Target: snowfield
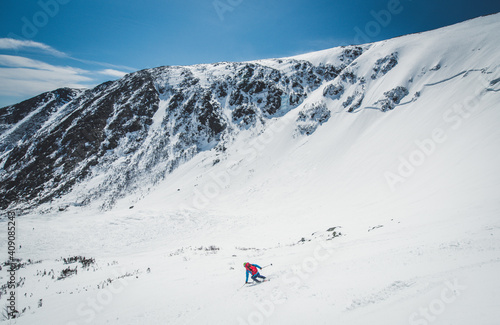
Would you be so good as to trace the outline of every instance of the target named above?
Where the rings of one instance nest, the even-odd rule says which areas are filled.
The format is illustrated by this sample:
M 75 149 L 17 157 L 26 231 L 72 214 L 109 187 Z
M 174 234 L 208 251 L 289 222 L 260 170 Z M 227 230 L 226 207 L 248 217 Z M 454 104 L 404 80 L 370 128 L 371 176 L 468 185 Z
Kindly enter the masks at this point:
M 355 324 L 455 324 L 498 325 L 500 317 L 500 171 L 500 13 L 429 32 L 410 35 L 364 46 L 365 51 L 348 66 L 348 73 L 324 83 L 309 94 L 299 107 L 235 133 L 223 151 L 205 150 L 186 161 L 157 184 L 143 184 L 143 189 L 118 200 L 112 210 L 101 211 L 101 201 L 82 207 L 72 204 L 100 178 L 77 185 L 71 193 L 49 204 L 42 205 L 15 218 L 15 255 L 24 263 L 16 273 L 18 285 L 16 299 L 19 318 L 7 320 L 9 265 L 3 264 L 0 273 L 2 321 L 7 324 Z M 339 48 L 293 57 L 316 65 L 337 62 Z M 244 261 L 259 264 L 270 282 L 245 285 Z M 7 261 L 7 217 L 0 220 L 1 262 Z M 151 126 L 152 133 L 160 127 L 167 107 L 161 103 Z M 275 60 L 262 60 L 257 63 L 270 67 L 277 64 Z

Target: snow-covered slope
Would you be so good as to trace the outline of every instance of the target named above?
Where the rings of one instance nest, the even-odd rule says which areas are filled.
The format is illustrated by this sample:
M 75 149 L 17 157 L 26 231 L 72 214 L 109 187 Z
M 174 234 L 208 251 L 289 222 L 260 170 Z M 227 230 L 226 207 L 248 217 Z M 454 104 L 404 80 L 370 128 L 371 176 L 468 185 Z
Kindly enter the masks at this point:
M 496 303 L 500 297 L 500 239 L 500 172 L 500 92 L 500 15 L 496 14 L 437 30 L 357 47 L 338 48 L 289 58 L 185 67 L 166 67 L 141 71 L 84 93 L 75 93 L 35 130 L 34 139 L 20 139 L 16 147 L 7 146 L 2 156 L 2 192 L 8 200 L 3 206 L 37 207 L 16 219 L 19 246 L 16 253 L 26 264 L 17 272 L 23 283 L 18 290 L 18 309 L 27 308 L 15 324 L 305 324 L 496 324 L 500 314 Z M 261 271 L 272 281 L 244 288 L 243 261 L 269 266 Z M 25 123 L 26 119 L 2 127 L 2 141 Z M 29 192 L 24 203 L 15 198 L 21 189 Z M 75 255 L 95 259 L 90 262 L 67 260 Z M 2 233 L 7 231 L 7 223 L 2 221 Z M 2 277 L 8 279 L 5 266 Z

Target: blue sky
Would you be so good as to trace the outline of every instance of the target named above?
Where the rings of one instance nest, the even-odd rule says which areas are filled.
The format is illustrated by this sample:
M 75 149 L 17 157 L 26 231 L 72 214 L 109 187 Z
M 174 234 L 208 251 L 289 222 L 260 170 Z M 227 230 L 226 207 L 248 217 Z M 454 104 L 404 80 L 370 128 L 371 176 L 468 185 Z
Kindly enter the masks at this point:
M 500 11 L 500 2 L 492 0 L 465 1 L 397 0 L 266 0 L 139 0 L 1 0 L 0 7 L 0 107 L 18 102 L 43 92 L 65 86 L 74 87 L 91 87 L 108 80 L 116 79 L 126 73 L 141 69 L 165 65 L 186 65 L 224 61 L 238 61 L 287 56 L 344 45 L 377 41 L 411 33 L 429 30 Z

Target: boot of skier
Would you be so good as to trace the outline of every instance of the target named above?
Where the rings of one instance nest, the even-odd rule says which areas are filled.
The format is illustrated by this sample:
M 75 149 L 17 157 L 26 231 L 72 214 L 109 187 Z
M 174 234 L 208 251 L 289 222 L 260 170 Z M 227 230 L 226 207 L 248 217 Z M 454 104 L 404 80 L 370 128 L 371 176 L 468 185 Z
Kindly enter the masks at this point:
M 251 279 L 255 281 L 256 282 L 263 282 L 257 279 L 259 278 L 263 279 L 267 279 L 259 273 L 258 269 L 262 269 L 263 268 L 256 264 L 251 264 L 247 262 L 246 262 L 242 265 L 245 267 L 246 271 L 246 282 L 244 283 L 248 283 L 248 279 L 249 275 L 251 275 Z

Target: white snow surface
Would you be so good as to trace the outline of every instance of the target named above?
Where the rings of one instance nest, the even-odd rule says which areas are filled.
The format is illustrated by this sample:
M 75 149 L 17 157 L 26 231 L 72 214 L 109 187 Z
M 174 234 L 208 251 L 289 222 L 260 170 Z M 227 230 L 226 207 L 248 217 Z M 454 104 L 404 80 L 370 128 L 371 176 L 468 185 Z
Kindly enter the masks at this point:
M 206 150 L 189 160 L 140 198 L 134 194 L 120 201 L 114 210 L 103 212 L 90 207 L 70 207 L 67 211 L 44 213 L 41 209 L 16 218 L 16 256 L 29 263 L 18 271 L 17 309 L 25 312 L 17 319 L 3 321 L 9 324 L 365 324 L 499 324 L 500 314 L 500 199 L 500 105 L 500 14 L 495 14 L 441 29 L 366 45 L 367 50 L 350 66 L 359 75 L 366 76 L 364 105 L 350 114 L 341 109 L 341 101 L 323 98 L 323 89 L 337 79 L 317 89 L 300 107 L 259 127 L 241 131 L 224 153 Z M 332 116 L 310 136 L 298 134 L 296 120 L 302 108 L 319 101 L 325 102 Z M 402 85 L 410 91 L 393 110 L 382 112 L 367 105 L 380 99 L 379 89 L 391 89 Z M 396 52 L 400 63 L 381 78 L 369 79 L 376 60 Z M 245 284 L 244 261 L 266 266 L 260 272 L 271 280 L 259 285 Z M 338 56 L 339 48 L 294 57 L 315 63 L 328 63 Z M 7 260 L 7 220 L 0 221 L 2 262 Z M 65 264 L 62 259 L 76 256 L 96 259 L 87 269 L 79 263 Z M 78 273 L 59 280 L 62 269 L 77 267 Z M 8 266 L 2 265 L 0 284 L 8 282 Z M 6 306 L 8 295 L 2 292 L 0 307 Z M 273 60 L 260 60 L 261 64 L 275 64 Z

